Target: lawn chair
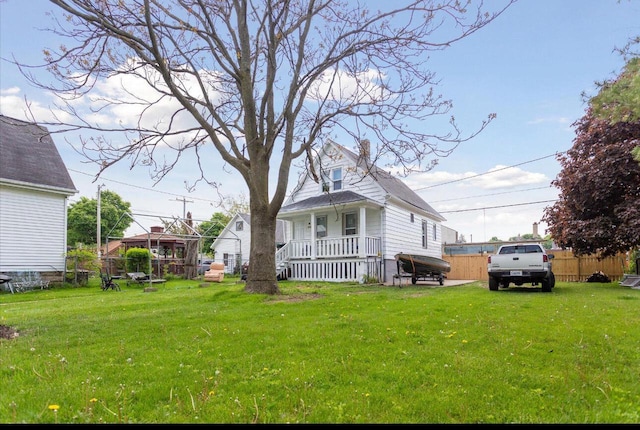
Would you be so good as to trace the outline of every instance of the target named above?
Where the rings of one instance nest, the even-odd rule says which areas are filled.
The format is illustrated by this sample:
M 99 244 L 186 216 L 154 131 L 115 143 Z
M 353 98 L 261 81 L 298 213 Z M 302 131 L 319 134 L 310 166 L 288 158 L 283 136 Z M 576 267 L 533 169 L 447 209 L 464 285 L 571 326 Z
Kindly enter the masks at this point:
M 119 284 L 118 284 L 112 280 L 114 279 L 109 275 L 108 270 L 107 272 L 103 274 L 102 271 L 100 272 L 102 283 L 101 287 L 103 291 L 110 289 L 111 289 L 115 291 L 121 291 Z

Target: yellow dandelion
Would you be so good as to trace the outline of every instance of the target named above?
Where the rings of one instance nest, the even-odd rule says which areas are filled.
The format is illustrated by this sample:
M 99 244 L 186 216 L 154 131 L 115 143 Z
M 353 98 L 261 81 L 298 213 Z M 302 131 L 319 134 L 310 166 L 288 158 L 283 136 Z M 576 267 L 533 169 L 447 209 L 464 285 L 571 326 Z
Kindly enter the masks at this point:
M 97 398 L 91 398 L 90 401 L 91 403 L 95 403 L 97 402 Z
M 48 406 L 48 409 L 53 411 L 56 412 L 57 412 L 57 411 L 60 407 L 60 406 L 56 404 L 52 404 Z

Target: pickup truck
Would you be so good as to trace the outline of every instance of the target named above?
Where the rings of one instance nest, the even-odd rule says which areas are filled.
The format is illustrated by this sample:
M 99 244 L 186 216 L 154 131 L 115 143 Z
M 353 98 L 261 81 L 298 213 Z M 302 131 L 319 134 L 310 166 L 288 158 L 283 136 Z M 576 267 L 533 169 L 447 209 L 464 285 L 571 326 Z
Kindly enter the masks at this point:
M 539 244 L 509 244 L 501 246 L 496 254 L 488 256 L 488 265 L 489 287 L 490 291 L 497 291 L 500 286 L 508 288 L 510 283 L 520 286 L 526 283 L 531 283 L 532 286 L 536 286 L 540 283 L 542 291 L 546 292 L 550 292 L 555 285 L 555 277 L 552 271 L 552 264 L 553 254 L 547 254 L 544 248 Z

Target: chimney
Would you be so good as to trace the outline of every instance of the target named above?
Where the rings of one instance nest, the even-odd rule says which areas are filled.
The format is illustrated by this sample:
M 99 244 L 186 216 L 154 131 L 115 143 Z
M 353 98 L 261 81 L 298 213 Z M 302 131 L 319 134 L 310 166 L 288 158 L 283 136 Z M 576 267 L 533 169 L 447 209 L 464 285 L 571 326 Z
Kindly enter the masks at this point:
M 370 163 L 370 155 L 371 157 L 370 149 L 370 142 L 368 139 L 364 139 L 360 141 L 360 155 L 361 157 L 366 163 L 368 166 Z
M 533 224 L 533 237 L 535 238 L 539 237 L 538 230 L 538 224 L 539 223 L 535 222 Z
M 161 226 L 153 226 L 149 229 L 151 229 L 151 233 L 163 233 L 164 228 Z

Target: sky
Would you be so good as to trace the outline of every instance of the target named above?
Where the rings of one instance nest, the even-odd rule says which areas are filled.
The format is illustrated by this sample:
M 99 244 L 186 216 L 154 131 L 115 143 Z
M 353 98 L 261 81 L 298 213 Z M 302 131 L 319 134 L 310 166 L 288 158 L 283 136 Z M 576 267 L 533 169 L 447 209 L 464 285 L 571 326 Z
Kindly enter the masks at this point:
M 447 220 L 443 224 L 463 235 L 467 242 L 484 242 L 496 237 L 501 240 L 533 232 L 533 224 L 538 223 L 538 232 L 544 236 L 548 227 L 542 220 L 545 207 L 552 205 L 558 196 L 558 190 L 550 185 L 562 169 L 555 155 L 571 148 L 576 134 L 572 124 L 584 115 L 586 106 L 581 94 L 596 95 L 596 82 L 616 77 L 624 65 L 623 58 L 613 50 L 640 33 L 640 0 L 520 0 L 488 26 L 441 52 L 431 53 L 429 63 L 441 81 L 436 89 L 444 98 L 453 100 L 452 115 L 466 134 L 476 131 L 489 114 L 496 113 L 496 119 L 476 137 L 459 145 L 449 156 L 441 158 L 431 171 L 401 178 Z M 96 198 L 98 189 L 113 191 L 130 203 L 136 222 L 124 233 L 128 235 L 142 233 L 153 225 L 162 225 L 160 219 L 172 219 L 190 212 L 196 222 L 210 219 L 213 213 L 221 211 L 218 192 L 202 182 L 189 192 L 184 187 L 193 181 L 192 166 L 182 162 L 163 180 L 156 185 L 145 167 L 123 164 L 110 167 L 95 181 L 96 168 L 81 157 L 61 135 L 55 133 L 54 140 L 78 192 L 68 200 L 72 203 L 83 197 Z M 55 45 L 51 33 L 38 30 L 47 26 L 47 12 L 54 7 L 44 0 L 0 0 L 0 114 L 24 120 L 25 97 L 39 113 L 52 101 L 50 95 L 30 85 L 15 66 L 4 60 L 13 56 L 23 63 L 41 63 L 43 47 Z M 248 202 L 248 191 L 239 174 L 212 157 L 210 169 L 219 169 L 219 185 L 225 195 Z M 288 190 L 295 188 L 298 171 L 293 169 Z

